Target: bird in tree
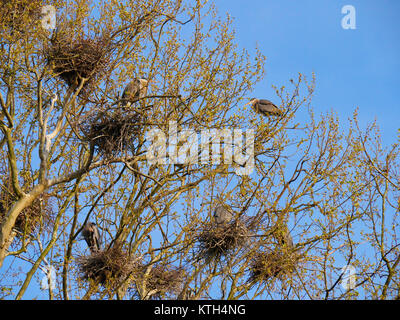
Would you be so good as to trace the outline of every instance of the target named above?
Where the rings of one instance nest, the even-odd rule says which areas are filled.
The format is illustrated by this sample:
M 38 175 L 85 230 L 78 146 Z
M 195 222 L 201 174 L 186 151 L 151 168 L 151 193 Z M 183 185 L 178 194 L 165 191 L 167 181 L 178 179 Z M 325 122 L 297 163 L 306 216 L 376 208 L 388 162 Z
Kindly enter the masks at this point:
M 287 246 L 289 248 L 293 248 L 294 246 L 293 240 L 290 233 L 288 231 L 281 240 L 281 244 L 284 246 Z
M 87 222 L 82 231 L 82 235 L 86 242 L 92 254 L 93 253 L 98 252 L 100 249 L 100 238 L 98 229 L 96 224 L 92 222 Z
M 283 114 L 282 113 L 282 111 L 274 104 L 270 101 L 265 99 L 262 99 L 252 98 L 249 103 L 245 104 L 247 105 L 251 104 L 253 109 L 258 113 L 259 113 L 265 116 L 275 115 L 275 116 Z
M 287 226 L 283 226 L 279 227 L 275 230 L 274 235 L 275 239 L 276 239 L 280 246 L 289 248 L 293 248 L 294 246 L 293 240 Z
M 148 87 L 150 81 L 146 79 L 140 78 L 141 79 L 134 78 L 125 88 L 122 95 L 123 106 L 128 108 L 131 104 L 136 102 L 141 98 L 145 97 L 147 93 Z
M 215 223 L 219 226 L 226 224 L 232 221 L 233 219 L 233 214 L 226 208 L 222 205 L 218 205 L 215 209 L 213 215 Z

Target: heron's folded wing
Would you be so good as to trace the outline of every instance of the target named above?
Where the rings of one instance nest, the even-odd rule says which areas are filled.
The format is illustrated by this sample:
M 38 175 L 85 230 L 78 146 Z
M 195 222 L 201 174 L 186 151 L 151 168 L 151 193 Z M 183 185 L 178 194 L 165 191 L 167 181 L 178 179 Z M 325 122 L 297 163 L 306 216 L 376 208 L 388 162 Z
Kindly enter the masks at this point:
M 281 110 L 276 107 L 276 106 L 271 103 L 267 104 L 260 104 L 260 106 L 259 108 L 261 112 L 273 114 L 281 114 L 282 112 Z

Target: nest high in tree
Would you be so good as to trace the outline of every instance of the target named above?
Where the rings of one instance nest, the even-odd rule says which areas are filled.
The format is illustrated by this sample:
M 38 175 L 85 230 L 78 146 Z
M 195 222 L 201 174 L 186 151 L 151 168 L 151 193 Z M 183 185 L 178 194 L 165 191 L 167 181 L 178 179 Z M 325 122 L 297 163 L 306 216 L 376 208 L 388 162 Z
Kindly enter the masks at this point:
M 0 0 L 0 29 L 4 30 L 8 30 L 10 34 L 15 32 L 20 33 L 25 33 L 30 26 L 41 18 L 41 9 L 43 5 L 43 1 L 39 0 Z
M 135 273 L 135 280 L 137 281 L 137 285 L 141 285 L 145 284 L 150 299 L 162 299 L 165 295 L 169 295 L 176 296 L 181 291 L 183 284 L 185 273 L 181 268 L 179 268 L 162 264 L 158 264 L 153 266 L 150 271 L 146 276 L 147 266 L 142 266 L 137 269 Z
M 273 251 L 265 252 L 260 252 L 256 253 L 252 260 L 250 264 L 250 277 L 249 281 L 266 281 L 273 278 L 278 278 L 282 280 L 286 277 L 291 276 L 295 269 L 298 264 L 299 256 L 292 250 L 277 250 Z
M 21 211 L 15 222 L 14 228 L 17 232 L 16 237 L 21 238 L 25 235 L 29 235 L 37 229 L 41 220 L 45 223 L 43 224 L 48 226 L 54 213 L 49 203 L 49 199 L 48 195 L 42 195 L 41 198 L 35 199 L 31 205 Z M 5 179 L 2 184 L 0 194 L 0 222 L 11 207 L 18 199 L 13 189 L 9 179 Z
M 104 76 L 109 66 L 110 56 L 113 46 L 108 36 L 100 36 L 95 38 L 83 37 L 74 38 L 66 33 L 61 33 L 52 40 L 50 44 L 44 48 L 44 54 L 47 60 L 56 76 L 60 77 L 70 87 L 74 88 L 80 85 L 83 78 L 86 81 L 80 93 L 87 93 L 91 91 L 96 79 Z
M 135 270 L 136 266 L 135 260 L 130 257 L 128 253 L 123 250 L 120 246 L 114 246 L 114 247 L 92 253 L 91 255 L 78 258 L 78 263 L 81 274 L 81 279 L 95 282 L 105 286 L 119 285 L 121 280 L 123 280 L 131 274 Z
M 215 223 L 209 223 L 205 224 L 202 230 L 197 236 L 200 250 L 199 254 L 205 258 L 207 262 L 214 258 L 218 258 L 232 250 L 242 245 L 246 241 L 249 234 L 249 230 L 243 222 L 239 220 L 237 220 L 230 223 L 217 226 Z
M 130 152 L 133 150 L 135 140 L 142 131 L 143 133 L 143 126 L 141 123 L 142 116 L 133 110 L 124 112 L 120 110 L 112 111 L 106 110 L 102 110 L 88 116 L 81 124 L 81 129 L 87 141 L 93 144 L 96 150 L 107 158 L 111 158 L 125 152 Z

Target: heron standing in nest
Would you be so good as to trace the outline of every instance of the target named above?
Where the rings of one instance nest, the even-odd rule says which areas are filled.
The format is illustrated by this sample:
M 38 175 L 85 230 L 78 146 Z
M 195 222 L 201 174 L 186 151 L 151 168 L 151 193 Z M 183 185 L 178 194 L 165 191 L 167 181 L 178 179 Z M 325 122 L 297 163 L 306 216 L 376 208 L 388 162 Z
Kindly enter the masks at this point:
M 278 229 L 274 231 L 274 237 L 278 243 L 281 247 L 285 247 L 289 249 L 295 248 L 294 247 L 294 245 L 292 237 L 287 227 L 285 225 L 284 227 L 278 228 Z
M 122 95 L 123 107 L 128 107 L 133 103 L 137 102 L 140 99 L 146 96 L 150 80 L 145 79 L 141 78 L 140 79 L 134 78 L 125 88 Z
M 265 116 L 276 115 L 274 116 L 282 115 L 282 111 L 274 104 L 270 101 L 265 99 L 262 99 L 252 98 L 249 103 L 248 103 L 244 106 L 251 104 L 253 109 L 258 113 L 259 113 Z
M 84 238 L 92 254 L 93 253 L 98 252 L 100 249 L 100 238 L 98 229 L 96 223 L 91 222 L 87 222 L 82 231 L 82 235 Z
M 220 205 L 215 208 L 213 216 L 214 218 L 215 224 L 216 222 L 217 227 L 230 223 L 233 219 L 233 214 L 226 208 L 222 205 Z

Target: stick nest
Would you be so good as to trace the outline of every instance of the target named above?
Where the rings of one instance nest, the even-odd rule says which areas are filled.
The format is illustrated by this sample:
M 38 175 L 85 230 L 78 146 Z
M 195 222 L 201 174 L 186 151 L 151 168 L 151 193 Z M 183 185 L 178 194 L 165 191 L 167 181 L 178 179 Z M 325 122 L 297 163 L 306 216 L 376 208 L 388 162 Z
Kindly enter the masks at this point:
M 107 249 L 92 253 L 91 255 L 78 258 L 78 263 L 81 274 L 81 279 L 95 282 L 104 285 L 118 285 L 120 281 L 124 281 L 136 268 L 136 261 L 130 257 L 128 253 L 123 250 L 120 246 L 116 246 Z
M 13 227 L 17 232 L 16 236 L 18 239 L 31 234 L 39 227 L 41 219 L 44 226 L 49 226 L 53 216 L 54 216 L 54 212 L 50 202 L 50 198 L 48 194 L 44 194 L 37 198 L 36 198 L 30 206 L 22 210 L 18 216 Z M 3 182 L 0 193 L 0 222 L 4 217 L 10 208 L 18 199 L 18 198 L 14 191 L 10 180 L 6 179 Z
M 272 278 L 278 278 L 282 280 L 286 277 L 291 276 L 295 269 L 298 264 L 299 256 L 292 250 L 276 251 L 262 252 L 256 253 L 252 260 L 250 264 L 250 281 L 266 281 Z
M 150 271 L 148 271 L 149 266 L 140 266 L 135 273 L 135 280 L 140 284 L 145 284 L 148 293 L 152 299 L 160 299 L 166 295 L 176 295 L 182 290 L 185 273 L 182 269 L 174 266 L 170 266 L 163 264 L 156 264 L 151 267 Z
M 86 38 L 82 37 L 74 38 L 69 34 L 61 34 L 51 41 L 49 45 L 45 46 L 44 50 L 44 54 L 48 62 L 52 67 L 53 72 L 64 81 L 69 86 L 74 88 L 80 86 L 82 79 L 86 79 L 80 94 L 84 94 L 90 92 L 96 80 L 104 77 L 108 69 L 110 62 L 110 55 L 113 47 L 109 37 L 105 35 L 94 38 Z
M 111 158 L 117 156 L 122 153 L 133 151 L 135 140 L 143 130 L 141 122 L 141 115 L 133 110 L 124 112 L 118 110 L 113 112 L 108 110 L 102 110 L 87 116 L 85 120 L 81 123 L 80 128 L 84 135 L 87 141 L 93 144 L 95 150 L 107 158 Z
M 246 241 L 249 234 L 249 230 L 242 221 L 237 220 L 223 225 L 217 225 L 214 223 L 207 223 L 197 236 L 200 250 L 200 256 L 203 256 L 208 262 L 213 258 L 218 258 L 232 250 L 239 247 Z
M 0 0 L 0 19 L 1 29 L 5 28 L 5 29 L 13 32 L 24 33 L 31 25 L 35 20 L 39 20 L 41 17 L 41 9 L 43 5 L 43 2 L 39 0 Z

